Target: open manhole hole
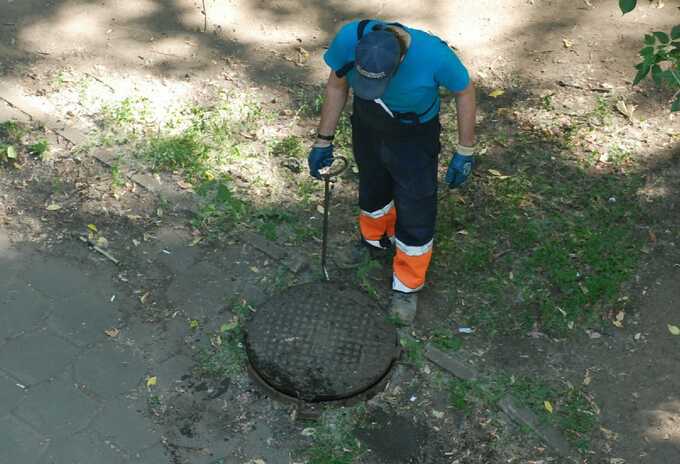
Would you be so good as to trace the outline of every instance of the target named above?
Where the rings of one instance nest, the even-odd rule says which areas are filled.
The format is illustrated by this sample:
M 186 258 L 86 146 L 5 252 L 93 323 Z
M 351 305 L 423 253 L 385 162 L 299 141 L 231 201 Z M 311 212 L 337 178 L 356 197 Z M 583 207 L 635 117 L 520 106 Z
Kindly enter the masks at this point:
M 368 398 L 384 387 L 388 373 L 399 355 L 399 344 L 396 328 L 387 321 L 384 313 L 374 301 L 357 289 L 334 283 L 310 283 L 292 287 L 271 299 L 257 310 L 247 322 L 245 342 L 249 363 L 249 370 L 253 378 L 279 399 L 315 403 Z

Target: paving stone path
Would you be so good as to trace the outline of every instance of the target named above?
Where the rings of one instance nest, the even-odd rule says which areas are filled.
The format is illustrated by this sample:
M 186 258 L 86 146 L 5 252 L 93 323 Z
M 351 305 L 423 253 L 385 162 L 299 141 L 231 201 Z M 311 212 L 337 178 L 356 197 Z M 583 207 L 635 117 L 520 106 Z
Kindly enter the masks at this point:
M 127 300 L 117 296 L 110 270 L 88 261 L 87 253 L 76 257 L 51 256 L 30 246 L 11 244 L 5 231 L 0 231 L 0 464 L 96 463 L 101 464 L 132 462 L 168 462 L 161 444 L 161 435 L 152 422 L 140 414 L 136 391 L 149 371 L 149 362 L 131 349 L 114 342 L 104 333 L 106 329 L 121 326 L 120 313 Z
M 208 449 L 204 454 L 190 459 L 191 464 L 242 462 L 227 458 L 232 453 L 268 457 L 267 462 L 288 462 L 288 452 L 262 445 L 272 435 L 263 421 L 253 433 L 238 434 L 227 446 L 223 430 L 203 430 L 202 437 L 187 438 L 177 431 L 181 424 L 156 424 L 148 412 L 149 391 L 145 382 L 151 376 L 157 376 L 159 384 L 156 391 L 172 395 L 177 389 L 190 410 L 198 399 L 177 387 L 191 372 L 193 364 L 192 353 L 186 342 L 190 330 L 186 321 L 192 318 L 215 323 L 225 317 L 224 300 L 230 295 L 248 295 L 255 299 L 263 295 L 255 280 L 262 277 L 249 271 L 251 260 L 264 257 L 252 248 L 240 243 L 217 254 L 180 245 L 178 234 L 159 232 L 160 239 L 143 251 L 149 269 L 127 270 L 130 275 L 139 272 L 166 274 L 168 284 L 159 297 L 176 309 L 177 318 L 158 324 L 149 324 L 130 312 L 140 298 L 121 284 L 119 274 L 121 270 L 77 242 L 63 242 L 51 251 L 40 250 L 35 244 L 12 243 L 6 230 L 0 228 L 0 464 L 113 464 L 136 463 L 162 464 L 180 462 L 171 453 L 176 443 L 188 449 Z M 119 330 L 114 338 L 105 333 L 112 328 Z

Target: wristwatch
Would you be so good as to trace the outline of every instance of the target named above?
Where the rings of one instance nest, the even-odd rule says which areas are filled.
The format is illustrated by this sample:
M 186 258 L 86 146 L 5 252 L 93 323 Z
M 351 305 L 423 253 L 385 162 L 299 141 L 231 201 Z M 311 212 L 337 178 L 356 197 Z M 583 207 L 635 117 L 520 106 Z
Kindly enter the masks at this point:
M 317 132 L 317 136 L 316 134 L 317 139 L 323 140 L 331 142 L 334 140 L 334 134 L 328 135 L 324 135 L 320 133 Z

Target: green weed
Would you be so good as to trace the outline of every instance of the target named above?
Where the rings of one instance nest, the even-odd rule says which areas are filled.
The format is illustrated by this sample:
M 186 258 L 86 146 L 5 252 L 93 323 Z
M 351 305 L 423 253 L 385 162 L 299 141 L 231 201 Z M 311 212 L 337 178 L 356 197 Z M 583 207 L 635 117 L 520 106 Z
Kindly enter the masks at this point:
M 381 265 L 378 261 L 368 258 L 360 264 L 356 272 L 357 279 L 361 287 L 374 298 L 378 299 L 378 292 L 372 282 L 371 273 L 376 270 L 381 268 Z
M 286 212 L 279 209 L 271 208 L 264 208 L 256 211 L 252 216 L 252 218 L 257 226 L 259 231 L 269 240 L 276 241 L 278 237 L 278 226 L 282 224 L 293 223 L 295 219 L 292 214 Z
M 250 307 L 244 299 L 231 307 L 234 316 L 231 320 L 222 324 L 217 332 L 208 334 L 210 339 L 210 346 L 202 348 L 198 353 L 196 370 L 198 375 L 218 379 L 241 373 L 245 364 L 246 355 L 243 345 L 243 325 L 247 316 L 250 311 Z
M 10 120 L 0 123 L 0 140 L 3 140 L 9 144 L 17 144 L 21 143 L 22 138 L 28 133 L 28 129 L 22 124 L 14 120 Z
M 404 350 L 405 361 L 419 369 L 423 367 L 425 362 L 424 348 L 423 343 L 418 340 L 411 337 L 401 337 L 400 342 Z
M 110 167 L 111 175 L 111 185 L 114 190 L 124 187 L 126 183 L 125 178 L 120 168 L 120 164 L 117 162 L 113 162 Z
M 432 330 L 431 340 L 434 345 L 438 348 L 445 351 L 455 351 L 459 350 L 462 346 L 462 339 L 454 335 L 452 331 L 448 329 L 439 328 Z
M 279 157 L 289 157 L 302 158 L 306 153 L 306 146 L 302 143 L 302 139 L 299 137 L 294 135 L 290 135 L 276 142 L 272 147 L 271 151 L 272 155 Z
M 186 132 L 178 135 L 164 136 L 152 138 L 148 141 L 142 155 L 146 159 L 150 161 L 153 169 L 158 171 L 162 170 L 171 171 L 181 170 L 185 171 L 190 178 L 196 178 L 201 176 L 205 171 L 204 163 L 208 156 L 208 149 L 194 132 Z
M 507 178 L 485 176 L 476 182 L 476 204 L 461 204 L 453 199 L 442 204 L 438 221 L 438 263 L 446 269 L 460 271 L 456 290 L 478 306 L 468 322 L 472 325 L 488 325 L 488 329 L 509 332 L 528 329 L 537 324 L 543 330 L 560 336 L 578 324 L 593 324 L 607 307 L 615 302 L 621 285 L 632 275 L 641 253 L 637 238 L 637 225 L 643 214 L 635 196 L 642 179 L 637 175 L 591 174 L 577 166 L 544 162 L 546 154 L 538 141 L 517 142 L 516 150 L 532 154 L 521 161 L 522 167 Z M 451 233 L 462 230 L 466 233 Z
M 30 154 L 39 158 L 43 159 L 45 156 L 49 148 L 49 144 L 47 140 L 42 139 L 32 144 L 28 145 L 27 149 Z
M 352 409 L 343 409 L 325 412 L 319 422 L 317 427 L 314 427 L 313 444 L 303 452 L 308 464 L 353 464 L 362 454 L 361 444 L 353 432 L 361 418 L 363 409 L 360 407 Z
M 471 409 L 470 397 L 473 391 L 473 383 L 457 378 L 453 378 L 448 384 L 449 402 L 453 408 L 459 411 L 467 412 Z
M 248 204 L 236 196 L 231 190 L 229 186 L 229 178 L 225 177 L 221 177 L 201 183 L 196 191 L 205 200 L 199 212 L 192 222 L 195 227 L 205 230 L 211 233 L 228 231 L 232 229 L 235 225 L 246 217 L 250 208 Z

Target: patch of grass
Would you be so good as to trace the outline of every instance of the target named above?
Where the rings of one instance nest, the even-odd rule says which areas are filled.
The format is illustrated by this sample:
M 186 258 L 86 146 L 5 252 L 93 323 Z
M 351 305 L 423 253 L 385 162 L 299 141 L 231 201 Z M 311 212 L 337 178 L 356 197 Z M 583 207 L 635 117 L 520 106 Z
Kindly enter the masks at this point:
M 513 157 L 515 152 L 531 155 L 517 158 L 518 169 L 508 177 L 483 174 L 474 179 L 475 198 L 460 202 L 453 198 L 441 203 L 438 225 L 437 263 L 447 270 L 458 271 L 457 290 L 476 306 L 469 325 L 486 325 L 492 331 L 509 332 L 529 329 L 536 324 L 541 330 L 561 336 L 577 324 L 594 324 L 617 299 L 621 285 L 629 279 L 641 255 L 637 229 L 642 213 L 635 194 L 643 179 L 634 174 L 594 174 L 570 163 L 546 159 L 557 147 L 537 139 L 519 140 L 507 157 Z
M 575 387 L 568 383 L 557 386 L 544 380 L 522 376 L 516 377 L 501 374 L 490 378 L 473 381 L 466 381 L 454 378 L 447 383 L 450 404 L 456 409 L 467 412 L 474 406 L 489 409 L 496 409 L 497 402 L 507 394 L 533 411 L 540 420 L 553 426 L 562 431 L 573 445 L 582 452 L 586 452 L 590 445 L 590 439 L 598 421 L 598 409 L 584 389 Z M 546 409 L 546 401 L 553 407 L 552 413 Z
M 345 112 L 343 112 L 338 122 L 335 134 L 334 143 L 335 147 L 341 150 L 347 151 L 351 151 L 352 141 L 352 132 L 350 119 L 349 115 Z
M 43 159 L 47 153 L 49 149 L 49 143 L 45 138 L 27 146 L 28 153 L 39 158 Z
M 499 383 L 506 385 L 507 390 L 518 400 L 534 411 L 540 419 L 549 423 L 564 432 L 569 441 L 581 452 L 587 451 L 590 445 L 590 438 L 598 420 L 598 410 L 584 389 L 575 387 L 569 384 L 557 387 L 540 380 L 523 377 L 516 378 L 504 379 Z M 553 409 L 552 413 L 546 409 L 545 401 L 550 403 Z
M 113 104 L 103 106 L 101 110 L 101 117 L 102 121 L 105 125 L 123 129 L 132 129 L 132 126 L 147 122 L 150 118 L 149 100 L 144 97 L 135 98 L 127 97 L 122 100 Z
M 303 158 L 306 154 L 306 147 L 300 136 L 290 135 L 274 143 L 271 149 L 272 155 L 279 157 L 286 157 Z
M 424 348 L 423 343 L 418 340 L 411 337 L 400 337 L 400 343 L 404 350 L 405 361 L 419 369 L 423 367 L 425 362 Z
M 28 128 L 24 125 L 14 120 L 10 120 L 0 123 L 0 139 L 10 144 L 20 144 L 23 138 L 28 132 Z
M 373 271 L 381 268 L 381 264 L 377 261 L 367 257 L 359 266 L 357 269 L 356 274 L 359 285 L 370 295 L 374 298 L 378 299 L 378 292 L 373 283 L 371 278 L 371 274 Z
M 431 340 L 434 345 L 438 348 L 445 351 L 455 351 L 459 350 L 462 346 L 463 342 L 461 338 L 453 334 L 452 330 L 441 328 L 437 328 L 432 331 Z
M 278 237 L 278 225 L 294 223 L 295 219 L 293 215 L 287 212 L 274 208 L 263 208 L 254 212 L 252 219 L 257 224 L 258 230 L 264 237 L 271 241 L 276 241 Z
M 202 183 L 197 190 L 197 193 L 205 199 L 205 201 L 196 217 L 192 221 L 194 227 L 205 230 L 211 234 L 228 231 L 232 229 L 239 222 L 244 219 L 250 210 L 249 205 L 245 202 L 233 194 L 228 177 L 221 177 Z
M 473 390 L 473 383 L 458 378 L 454 378 L 449 382 L 447 387 L 449 396 L 449 402 L 453 408 L 459 411 L 467 412 L 471 409 L 470 396 Z
M 149 140 L 142 154 L 142 156 L 151 162 L 152 169 L 159 171 L 174 171 L 181 170 L 185 172 L 189 178 L 195 178 L 199 177 L 205 173 L 205 168 L 204 164 L 208 155 L 208 148 L 201 141 L 195 133 L 189 131 L 178 135 L 160 136 Z
M 297 183 L 297 195 L 303 205 L 308 206 L 311 202 L 313 196 L 318 190 L 318 184 L 311 179 L 304 178 L 304 179 Z
M 220 326 L 217 332 L 208 334 L 210 339 L 210 346 L 201 349 L 198 353 L 196 370 L 198 375 L 215 379 L 219 379 L 241 373 L 244 368 L 246 356 L 242 341 L 244 336 L 242 327 L 250 308 L 245 300 L 243 300 L 232 307 L 234 317 Z
M 114 190 L 124 187 L 126 183 L 125 178 L 120 168 L 120 164 L 115 160 L 111 165 L 110 169 L 111 173 L 111 185 Z
M 301 453 L 307 460 L 307 464 L 352 464 L 360 457 L 363 451 L 360 442 L 354 435 L 354 431 L 363 413 L 363 407 L 359 407 L 352 409 L 327 410 L 313 429 L 313 443 Z
M 320 114 L 324 99 L 324 87 L 314 87 L 310 89 L 304 88 L 297 88 L 294 94 L 294 100 L 298 107 L 297 114 L 306 117 L 316 117 Z

